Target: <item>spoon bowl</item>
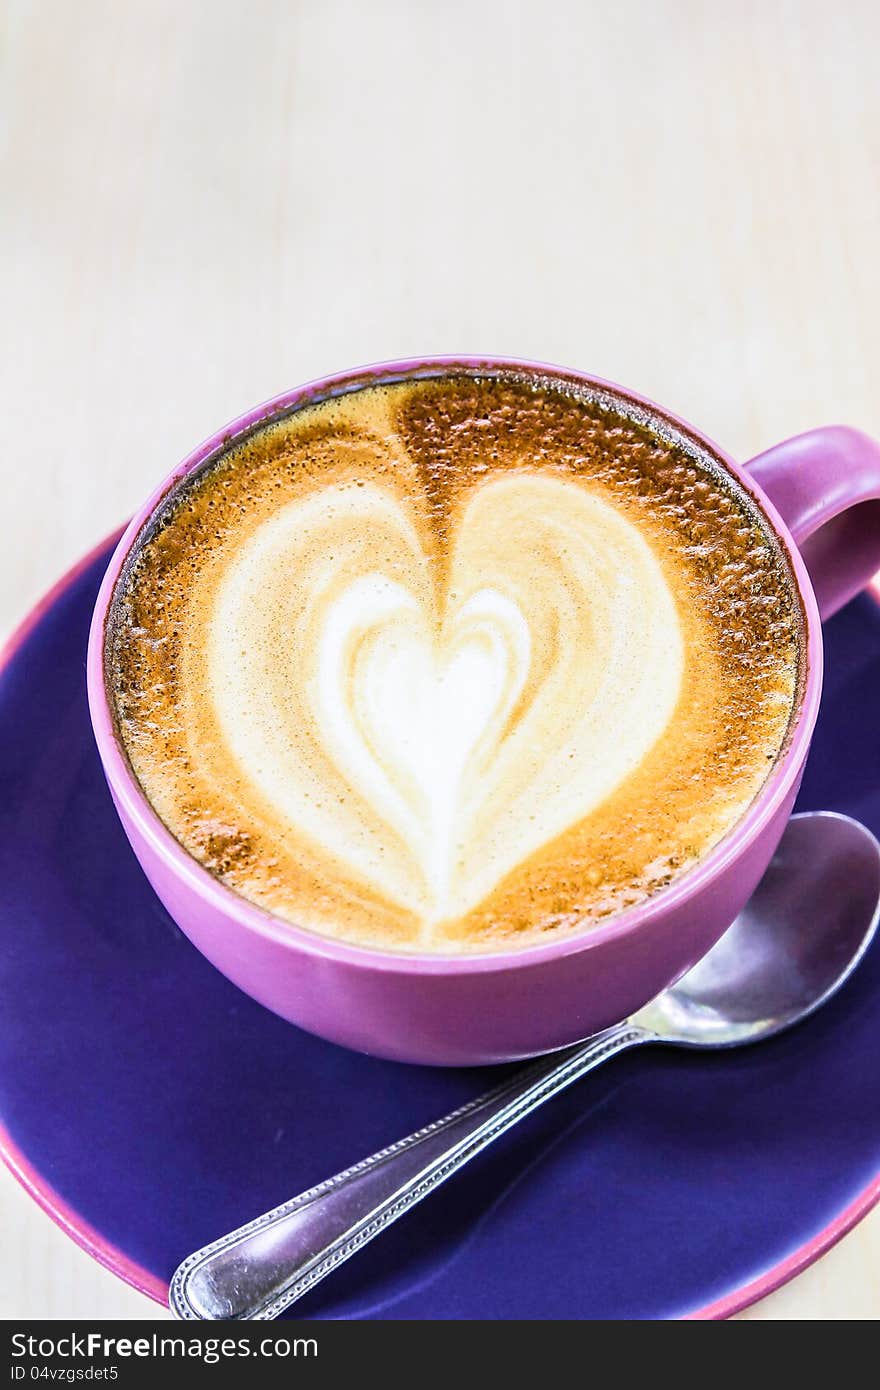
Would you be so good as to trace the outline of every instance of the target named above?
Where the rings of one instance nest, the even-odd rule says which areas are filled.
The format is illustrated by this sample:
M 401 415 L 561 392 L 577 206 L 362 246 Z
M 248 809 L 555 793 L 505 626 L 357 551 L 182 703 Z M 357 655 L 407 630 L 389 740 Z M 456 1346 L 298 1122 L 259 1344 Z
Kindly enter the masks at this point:
M 880 915 L 880 846 L 871 832 L 857 820 L 835 812 L 811 812 L 793 817 L 764 876 L 748 904 L 714 948 L 676 983 L 631 1018 L 658 1041 L 688 1047 L 729 1047 L 761 1041 L 805 1019 L 835 993 L 854 970 L 869 945 Z

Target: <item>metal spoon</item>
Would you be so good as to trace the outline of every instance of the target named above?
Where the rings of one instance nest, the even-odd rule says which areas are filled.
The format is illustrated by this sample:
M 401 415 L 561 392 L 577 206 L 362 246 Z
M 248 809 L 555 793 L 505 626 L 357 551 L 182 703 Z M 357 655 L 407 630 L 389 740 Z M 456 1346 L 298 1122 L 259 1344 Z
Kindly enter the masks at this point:
M 173 1275 L 168 1302 L 179 1319 L 272 1319 L 437 1187 L 521 1118 L 616 1053 L 637 1045 L 657 1043 L 695 1048 L 726 1048 L 767 1039 L 810 1015 L 844 984 L 867 949 L 880 915 L 880 844 L 863 825 L 841 814 L 822 812 L 796 816 L 790 821 L 775 856 L 751 900 L 718 944 L 685 976 L 630 1019 L 523 1070 L 495 1090 L 313 1188 L 187 1257 Z

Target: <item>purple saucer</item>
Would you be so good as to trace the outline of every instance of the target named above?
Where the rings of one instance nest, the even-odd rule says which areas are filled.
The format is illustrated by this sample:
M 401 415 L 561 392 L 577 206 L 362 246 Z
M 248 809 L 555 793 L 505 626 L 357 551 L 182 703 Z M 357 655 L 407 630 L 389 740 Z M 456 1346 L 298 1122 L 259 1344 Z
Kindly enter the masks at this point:
M 112 548 L 108 541 L 61 581 L 14 636 L 0 667 L 0 1146 L 10 1167 L 40 1204 L 95 1258 L 153 1297 L 164 1299 L 169 1276 L 185 1254 L 468 1099 L 499 1079 L 499 1071 L 425 1069 L 369 1059 L 318 1040 L 271 1015 L 232 986 L 182 937 L 146 884 L 113 811 L 92 739 L 85 697 L 84 656 L 91 607 Z M 316 1318 L 641 1319 L 727 1316 L 787 1280 L 835 1241 L 880 1198 L 880 941 L 845 990 L 811 1022 L 759 1048 L 710 1057 L 650 1050 L 617 1060 L 537 1113 L 296 1306 L 295 1316 Z M 827 691 L 798 807 L 844 810 L 880 832 L 880 606 L 864 595 L 827 624 Z

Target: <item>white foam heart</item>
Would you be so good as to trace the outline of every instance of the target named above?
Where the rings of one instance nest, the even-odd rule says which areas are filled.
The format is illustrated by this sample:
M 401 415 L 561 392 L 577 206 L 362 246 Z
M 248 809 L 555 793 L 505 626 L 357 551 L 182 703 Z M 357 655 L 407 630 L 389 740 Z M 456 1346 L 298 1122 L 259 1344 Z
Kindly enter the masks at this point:
M 596 808 L 636 768 L 665 729 L 679 696 L 685 650 L 674 599 L 643 532 L 577 480 L 526 471 L 491 479 L 470 495 L 445 558 L 437 555 L 416 504 L 382 485 L 330 486 L 280 510 L 241 547 L 217 592 L 208 650 L 209 684 L 220 738 L 271 817 L 321 864 L 421 916 L 427 924 L 460 916 L 475 906 L 518 864 Z

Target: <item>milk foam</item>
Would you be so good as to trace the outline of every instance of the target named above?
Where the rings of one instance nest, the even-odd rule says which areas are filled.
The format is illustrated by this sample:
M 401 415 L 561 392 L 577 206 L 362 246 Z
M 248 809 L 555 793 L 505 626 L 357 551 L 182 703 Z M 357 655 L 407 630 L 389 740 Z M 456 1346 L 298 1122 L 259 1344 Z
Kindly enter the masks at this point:
M 587 929 L 659 892 L 714 847 L 752 803 L 785 743 L 803 672 L 802 614 L 787 559 L 749 497 L 707 452 L 603 390 L 600 399 L 551 380 L 457 375 L 364 387 L 268 420 L 230 443 L 171 491 L 135 546 L 117 585 L 105 632 L 105 666 L 120 741 L 150 804 L 187 851 L 234 892 L 296 926 L 383 950 L 447 952 L 509 950 Z
M 332 862 L 431 926 L 470 911 L 516 866 L 593 810 L 635 769 L 664 732 L 680 695 L 685 646 L 676 605 L 659 560 L 641 531 L 581 481 L 526 469 L 477 486 L 465 499 L 444 566 L 427 549 L 417 513 L 404 497 L 377 483 L 330 486 L 288 504 L 264 521 L 228 560 L 210 618 L 208 648 L 209 695 L 219 732 L 237 771 L 289 836 L 305 838 L 314 857 Z

